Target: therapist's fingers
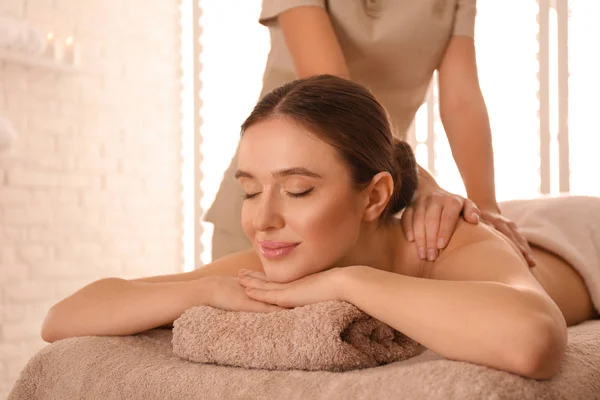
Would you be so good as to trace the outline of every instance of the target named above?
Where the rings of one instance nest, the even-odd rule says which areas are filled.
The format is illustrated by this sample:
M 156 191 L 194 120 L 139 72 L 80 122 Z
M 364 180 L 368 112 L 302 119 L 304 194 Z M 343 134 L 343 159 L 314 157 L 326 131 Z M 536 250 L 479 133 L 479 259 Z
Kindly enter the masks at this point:
M 519 230 L 517 225 L 513 221 L 509 221 L 505 223 L 507 227 L 511 232 L 514 239 L 512 240 L 519 244 L 518 245 L 529 266 L 532 267 L 536 265 L 536 261 L 533 255 L 533 252 L 527 240 L 523 234 Z
M 482 215 L 482 221 L 490 225 L 510 239 L 519 249 L 525 258 L 529 266 L 532 267 L 536 265 L 536 261 L 529 243 L 525 237 L 520 231 L 517 225 L 512 221 L 497 212 L 484 212 Z
M 445 206 L 442 213 L 440 220 L 440 227 L 438 235 L 437 248 L 442 249 L 446 247 L 450 240 L 456 228 L 462 209 L 462 204 L 454 204 L 450 203 Z
M 443 199 L 434 197 L 431 200 L 428 204 L 425 213 L 426 244 L 426 253 L 428 261 L 434 261 L 438 255 L 438 235 L 440 228 L 442 212 L 445 208 Z
M 466 221 L 472 224 L 478 224 L 481 218 L 481 211 L 473 201 L 469 199 L 464 199 L 464 204 L 462 209 L 463 217 Z
M 413 223 L 413 218 L 414 210 L 412 206 L 408 206 L 403 212 L 401 218 L 401 222 L 406 239 L 410 242 L 412 242 L 416 239 L 414 238 Z
M 426 209 L 426 199 L 420 198 L 422 199 L 417 200 L 413 206 L 414 211 L 413 216 L 413 224 L 412 224 L 414 235 L 415 243 L 417 247 L 417 254 L 421 260 L 425 260 L 427 256 L 426 251 L 427 240 L 426 235 L 426 227 L 425 223 Z

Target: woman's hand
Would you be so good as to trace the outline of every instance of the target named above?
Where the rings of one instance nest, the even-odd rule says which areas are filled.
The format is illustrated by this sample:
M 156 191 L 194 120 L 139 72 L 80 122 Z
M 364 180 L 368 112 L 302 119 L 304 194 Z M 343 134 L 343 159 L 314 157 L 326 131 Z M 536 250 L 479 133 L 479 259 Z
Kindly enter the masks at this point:
M 240 285 L 235 277 L 223 276 L 212 276 L 214 277 L 202 278 L 210 280 L 210 293 L 208 305 L 215 308 L 230 311 L 237 311 L 260 312 L 265 313 L 282 310 L 284 308 L 261 301 L 257 299 L 250 298 L 246 293 L 246 289 Z
M 452 194 L 438 187 L 417 197 L 413 204 L 405 209 L 401 218 L 403 229 L 407 239 L 416 242 L 419 258 L 434 261 L 437 257 L 440 250 L 446 247 L 456 227 L 459 218 L 462 214 L 464 219 L 469 223 L 476 224 L 480 221 L 481 212 L 474 202 L 459 195 Z
M 536 262 L 531 248 L 527 240 L 520 232 L 517 225 L 512 221 L 501 215 L 498 208 L 481 209 L 481 221 L 491 226 L 508 237 L 519 249 L 525 258 L 529 266 L 532 267 L 536 265 Z
M 264 273 L 250 270 L 239 270 L 238 282 L 245 287 L 246 293 L 249 297 L 257 301 L 271 304 L 287 308 L 292 308 L 325 301 L 337 300 L 341 300 L 340 291 L 340 285 L 333 281 L 340 272 L 340 268 L 333 269 L 309 275 L 294 281 L 286 283 L 281 283 L 269 282 Z

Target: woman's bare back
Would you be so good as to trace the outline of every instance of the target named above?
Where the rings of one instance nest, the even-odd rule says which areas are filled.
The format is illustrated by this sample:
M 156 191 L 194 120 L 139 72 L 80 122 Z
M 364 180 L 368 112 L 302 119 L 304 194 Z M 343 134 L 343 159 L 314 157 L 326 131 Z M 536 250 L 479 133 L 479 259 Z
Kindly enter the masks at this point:
M 588 288 L 580 274 L 565 260 L 553 253 L 530 243 L 536 262 L 536 266 L 531 268 L 516 245 L 502 233 L 484 224 L 472 225 L 460 220 L 453 237 L 458 243 L 457 248 L 472 241 L 472 239 L 464 239 L 470 237 L 483 238 L 493 236 L 507 244 L 518 256 L 521 260 L 522 268 L 528 270 L 544 290 L 560 309 L 568 326 L 575 325 L 598 316 L 593 304 Z M 429 268 L 421 266 L 416 276 L 427 278 L 432 278 L 432 274 Z
M 560 309 L 566 321 L 568 326 L 575 325 L 595 317 L 597 314 L 594 308 L 589 291 L 583 279 L 580 275 L 572 266 L 559 256 L 540 247 L 530 243 L 537 265 L 528 269 L 535 278 Z M 522 256 L 518 248 L 505 236 L 495 230 L 491 230 L 497 235 L 510 245 L 513 249 L 523 260 L 523 264 L 524 268 L 528 268 L 526 260 Z
M 569 326 L 577 324 L 589 319 L 593 318 L 596 314 L 588 289 L 583 279 L 575 269 L 563 259 L 539 247 L 531 246 L 538 264 L 534 267 L 530 268 L 530 272 L 559 307 L 564 316 L 566 321 Z

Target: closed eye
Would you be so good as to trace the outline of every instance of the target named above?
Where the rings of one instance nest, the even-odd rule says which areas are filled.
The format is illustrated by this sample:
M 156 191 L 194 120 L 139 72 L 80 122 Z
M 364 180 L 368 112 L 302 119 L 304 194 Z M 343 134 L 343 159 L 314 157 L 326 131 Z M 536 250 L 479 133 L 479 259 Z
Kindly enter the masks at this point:
M 242 198 L 245 200 L 254 198 L 256 196 L 261 193 L 259 192 L 255 192 L 257 193 L 247 194 L 248 193 L 243 194 Z
M 293 192 L 288 192 L 288 194 L 290 197 L 297 198 L 303 197 L 307 195 L 314 190 L 314 187 L 312 187 L 302 192 L 295 193 Z

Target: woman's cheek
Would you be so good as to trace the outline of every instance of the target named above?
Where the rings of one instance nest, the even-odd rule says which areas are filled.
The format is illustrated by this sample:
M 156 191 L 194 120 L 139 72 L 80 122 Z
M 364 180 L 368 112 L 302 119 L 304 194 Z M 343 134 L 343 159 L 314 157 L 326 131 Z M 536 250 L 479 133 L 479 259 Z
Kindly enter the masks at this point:
M 244 203 L 242 207 L 241 216 L 241 221 L 242 227 L 248 239 L 252 242 L 254 238 L 254 228 L 252 220 L 252 214 L 251 205 Z
M 356 216 L 349 206 L 345 199 L 333 199 L 325 204 L 316 205 L 303 209 L 301 213 L 295 213 L 294 218 L 295 231 L 302 232 L 303 239 L 311 244 L 311 247 L 317 248 L 322 252 L 339 251 L 337 247 L 344 247 L 350 237 L 354 237 L 357 229 L 355 222 Z

